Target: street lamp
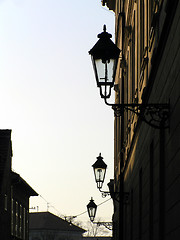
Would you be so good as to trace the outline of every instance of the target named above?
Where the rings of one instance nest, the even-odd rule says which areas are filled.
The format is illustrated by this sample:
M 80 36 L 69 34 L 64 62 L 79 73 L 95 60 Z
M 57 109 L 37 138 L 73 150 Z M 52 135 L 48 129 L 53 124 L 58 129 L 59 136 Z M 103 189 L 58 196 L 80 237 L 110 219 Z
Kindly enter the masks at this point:
M 111 94 L 111 88 L 113 87 L 115 78 L 117 62 L 118 62 L 119 55 L 120 51 L 118 47 L 113 43 L 111 39 L 112 35 L 106 32 L 106 25 L 104 25 L 103 32 L 99 34 L 98 35 L 99 40 L 89 52 L 92 58 L 92 61 L 96 79 L 97 85 L 100 89 L 100 94 L 102 98 L 109 98 Z
M 101 156 L 101 152 L 97 158 L 97 160 L 92 166 L 94 170 L 95 180 L 97 184 L 97 188 L 100 190 L 102 187 L 105 177 L 107 166 L 105 162 L 103 161 L 103 157 Z
M 91 196 L 91 199 L 88 205 L 87 204 L 87 209 L 89 217 L 91 222 L 93 222 L 93 224 L 97 224 L 97 226 L 101 226 L 102 225 L 107 228 L 107 229 L 112 230 L 112 222 L 103 222 L 97 221 L 99 222 L 94 222 L 95 217 L 97 208 L 97 206 L 94 202 L 93 198 Z
M 91 198 L 91 199 L 87 206 L 87 209 L 89 217 L 91 221 L 92 222 L 93 222 L 96 214 L 97 206 L 94 201 L 92 197 Z
M 119 196 L 120 192 L 118 192 L 114 191 L 114 179 L 110 179 L 110 182 L 106 185 L 108 185 L 109 191 L 102 191 L 101 189 L 104 182 L 105 177 L 106 173 L 107 166 L 105 162 L 104 163 L 103 158 L 100 153 L 98 157 L 97 156 L 97 161 L 92 165 L 94 172 L 95 180 L 97 184 L 97 187 L 102 194 L 102 197 L 106 197 L 106 196 L 110 195 L 112 199 L 119 202 L 120 200 Z M 124 193 L 125 199 L 123 199 L 124 203 L 127 203 L 129 193 L 125 192 Z
M 95 180 L 97 184 L 97 187 L 102 194 L 102 197 L 107 197 L 105 196 L 111 195 L 112 199 L 114 196 L 114 180 L 111 179 L 109 183 L 107 184 L 109 189 L 109 191 L 102 191 L 101 189 L 104 182 L 105 177 L 106 173 L 107 166 L 105 162 L 103 161 L 103 157 L 101 156 L 101 152 L 97 158 L 97 161 L 92 165 L 94 172 Z
M 95 75 L 97 85 L 100 89 L 100 96 L 104 99 L 105 103 L 113 108 L 114 112 L 117 117 L 121 116 L 124 110 L 132 111 L 137 115 L 145 122 L 151 126 L 159 129 L 163 127 L 168 127 L 163 125 L 168 118 L 169 114 L 169 104 L 150 103 L 144 102 L 146 103 L 124 103 L 124 99 L 122 103 L 114 104 L 107 102 L 107 100 L 111 95 L 111 90 L 114 85 L 117 66 L 118 61 L 121 50 L 115 45 L 111 39 L 112 35 L 106 32 L 106 27 L 104 24 L 103 32 L 97 35 L 99 39 L 97 42 L 89 52 L 91 56 Z M 120 67 L 123 68 L 124 64 L 123 65 L 124 59 L 122 51 L 122 55 Z M 122 88 L 121 91 L 122 96 L 124 96 L 124 88 Z

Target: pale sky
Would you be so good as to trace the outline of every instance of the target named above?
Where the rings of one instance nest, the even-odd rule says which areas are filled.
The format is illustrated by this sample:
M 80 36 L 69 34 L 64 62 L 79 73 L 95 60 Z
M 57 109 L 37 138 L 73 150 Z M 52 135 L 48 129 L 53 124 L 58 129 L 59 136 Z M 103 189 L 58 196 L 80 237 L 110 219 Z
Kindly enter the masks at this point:
M 106 185 L 113 176 L 113 112 L 111 108 L 105 105 L 96 86 L 91 60 L 88 52 L 97 41 L 97 34 L 101 32 L 105 23 L 108 31 L 114 36 L 114 14 L 101 6 L 101 0 L 70 0 L 66 1 L 58 0 L 0 0 L 0 107 L 1 111 L 0 124 L 0 129 L 12 129 L 12 138 L 13 156 L 12 163 L 13 169 L 23 177 L 33 189 L 50 203 L 49 211 L 56 213 L 53 208 L 57 209 L 60 214 L 69 216 L 76 215 L 86 211 L 86 206 L 92 196 L 97 205 L 107 199 L 102 198 L 96 187 L 92 167 L 100 151 L 108 167 L 104 190 L 108 190 Z M 97 208 L 97 217 L 104 221 L 111 221 L 112 213 L 112 200 Z M 39 211 L 47 211 L 47 204 L 41 197 L 34 197 L 31 201 L 31 207 L 39 206 Z M 76 219 L 80 221 L 86 221 L 89 217 L 85 214 Z

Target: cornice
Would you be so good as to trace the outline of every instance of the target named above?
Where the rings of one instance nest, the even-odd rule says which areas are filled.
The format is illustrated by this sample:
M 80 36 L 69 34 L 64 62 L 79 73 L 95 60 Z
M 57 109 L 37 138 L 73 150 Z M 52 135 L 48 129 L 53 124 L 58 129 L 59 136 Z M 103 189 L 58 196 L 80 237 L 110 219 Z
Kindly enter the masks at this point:
M 115 7 L 116 3 L 115 5 L 116 1 L 117 0 L 101 0 L 102 4 L 102 6 L 106 6 L 110 9 L 108 10 L 111 10 L 115 12 Z

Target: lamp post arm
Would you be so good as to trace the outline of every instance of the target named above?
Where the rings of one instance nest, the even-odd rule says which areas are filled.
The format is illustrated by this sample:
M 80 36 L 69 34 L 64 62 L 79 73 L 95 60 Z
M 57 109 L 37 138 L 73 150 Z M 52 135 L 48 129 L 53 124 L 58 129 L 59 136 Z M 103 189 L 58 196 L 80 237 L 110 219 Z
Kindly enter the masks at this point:
M 103 198 L 105 198 L 105 197 L 110 195 L 110 192 L 108 191 L 102 191 L 99 187 L 99 191 L 101 192 Z
M 119 199 L 120 193 L 121 192 L 114 192 L 112 193 L 107 191 L 103 191 L 100 189 L 98 190 L 102 193 L 102 197 L 105 198 L 107 196 L 111 195 L 111 197 L 113 200 L 118 202 L 123 201 L 124 204 L 128 204 L 129 202 L 129 192 L 123 192 L 123 200 L 121 200 Z
M 167 129 L 168 125 L 167 121 L 169 117 L 170 105 L 169 103 L 161 104 L 157 103 L 141 104 L 136 103 L 126 104 L 115 104 L 109 103 L 107 102 L 107 98 L 104 98 L 105 104 L 109 106 L 111 106 L 114 111 L 115 116 L 118 117 L 122 116 L 122 112 L 124 112 L 124 110 L 133 112 L 135 114 L 143 121 L 147 123 L 150 126 L 154 128 L 160 129 L 162 125 L 161 123 L 167 123 L 163 125 L 165 129 L 166 127 Z

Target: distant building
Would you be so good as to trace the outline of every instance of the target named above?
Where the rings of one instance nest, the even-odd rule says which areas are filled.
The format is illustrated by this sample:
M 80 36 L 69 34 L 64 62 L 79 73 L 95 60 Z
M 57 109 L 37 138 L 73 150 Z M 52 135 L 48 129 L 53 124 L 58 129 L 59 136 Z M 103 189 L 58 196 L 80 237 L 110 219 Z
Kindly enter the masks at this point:
M 113 237 L 109 237 L 101 236 L 103 237 L 96 236 L 98 237 L 84 237 L 84 240 L 111 240 L 112 238 Z
M 0 130 L 0 239 L 5 240 L 28 240 L 28 233 L 29 225 L 28 227 L 29 220 L 28 222 L 29 216 L 29 200 L 30 196 L 36 196 L 38 195 L 19 175 L 11 170 L 12 156 L 11 131 L 12 130 Z
M 83 238 L 82 234 L 86 231 L 85 230 L 70 223 L 60 218 L 49 212 L 38 212 L 34 213 L 30 213 L 29 230 L 29 240 L 79 240 L 83 239 Z

